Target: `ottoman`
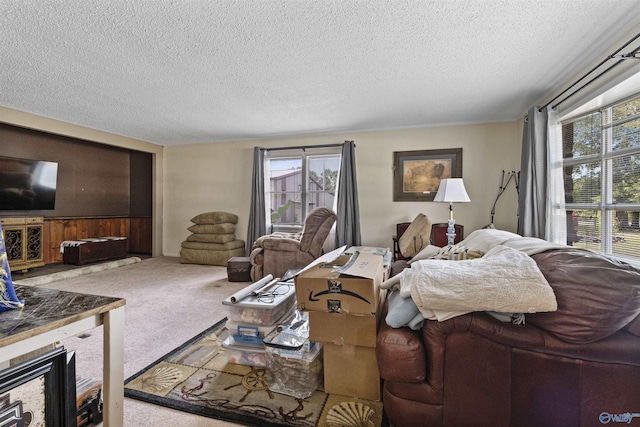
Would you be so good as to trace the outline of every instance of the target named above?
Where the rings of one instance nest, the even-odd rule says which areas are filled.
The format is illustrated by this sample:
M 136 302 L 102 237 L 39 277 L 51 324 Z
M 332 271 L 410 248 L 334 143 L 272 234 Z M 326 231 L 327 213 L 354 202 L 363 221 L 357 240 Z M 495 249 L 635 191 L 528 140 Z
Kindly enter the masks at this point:
M 252 280 L 250 274 L 251 270 L 250 257 L 233 257 L 228 260 L 227 267 L 228 280 L 231 282 L 247 282 Z

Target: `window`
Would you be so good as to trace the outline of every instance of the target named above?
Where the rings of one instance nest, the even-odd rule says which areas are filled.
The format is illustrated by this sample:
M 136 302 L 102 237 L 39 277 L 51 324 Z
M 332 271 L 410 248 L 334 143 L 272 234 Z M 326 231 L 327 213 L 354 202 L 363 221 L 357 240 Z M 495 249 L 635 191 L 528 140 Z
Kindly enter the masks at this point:
M 563 160 L 565 199 L 567 214 L 567 236 L 568 244 L 601 252 L 631 261 L 640 262 L 640 95 L 631 98 L 562 123 Z
M 335 210 L 336 197 L 341 157 L 341 147 L 335 147 L 297 150 L 273 150 L 268 152 L 265 157 L 265 197 L 268 215 L 267 224 L 272 224 L 272 231 L 293 231 L 300 230 L 308 213 L 316 207 L 325 207 Z

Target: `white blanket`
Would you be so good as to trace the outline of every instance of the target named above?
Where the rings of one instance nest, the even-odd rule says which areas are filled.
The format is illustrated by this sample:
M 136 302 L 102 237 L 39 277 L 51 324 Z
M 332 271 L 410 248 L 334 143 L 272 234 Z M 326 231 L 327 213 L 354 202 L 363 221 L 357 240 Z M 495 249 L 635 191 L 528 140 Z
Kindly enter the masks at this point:
M 491 249 L 499 245 L 504 245 L 522 251 L 528 255 L 532 255 L 552 249 L 558 249 L 567 248 L 567 246 L 549 242 L 539 238 L 529 237 L 523 237 L 517 234 L 502 230 L 490 229 L 481 229 L 474 231 L 465 239 L 458 243 L 458 246 L 465 246 L 471 249 L 479 250 L 485 253 Z
M 510 313 L 530 313 L 557 310 L 557 303 L 553 291 L 533 260 L 526 253 L 499 244 L 487 252 L 482 258 L 459 261 L 423 260 L 413 263 L 411 268 L 404 270 L 400 278 L 400 284 L 405 295 L 407 290 L 425 318 L 442 320 L 473 311 L 492 311 Z

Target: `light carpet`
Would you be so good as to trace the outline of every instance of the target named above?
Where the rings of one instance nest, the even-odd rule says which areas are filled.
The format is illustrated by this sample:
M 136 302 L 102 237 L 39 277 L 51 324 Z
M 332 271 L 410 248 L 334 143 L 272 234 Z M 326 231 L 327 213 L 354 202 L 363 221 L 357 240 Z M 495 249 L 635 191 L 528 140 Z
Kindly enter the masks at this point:
M 60 290 L 125 298 L 125 358 L 124 373 L 127 378 L 223 318 L 228 316 L 228 311 L 221 301 L 249 284 L 244 282 L 228 282 L 225 267 L 193 264 L 181 264 L 178 257 L 162 257 L 147 258 L 140 262 L 44 284 L 43 287 Z M 124 426 L 203 427 L 229 427 L 237 424 L 204 417 L 131 399 L 125 397 L 124 408 Z M 62 343 L 68 350 L 76 351 L 76 366 L 78 375 L 84 378 L 102 379 L 103 343 L 103 327 L 90 330 L 90 334 L 67 338 Z

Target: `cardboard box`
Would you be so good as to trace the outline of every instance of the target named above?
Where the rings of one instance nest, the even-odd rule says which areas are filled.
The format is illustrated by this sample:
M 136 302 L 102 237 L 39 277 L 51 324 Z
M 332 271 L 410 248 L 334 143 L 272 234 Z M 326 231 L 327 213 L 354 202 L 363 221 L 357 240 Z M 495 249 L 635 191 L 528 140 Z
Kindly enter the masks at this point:
M 310 340 L 327 343 L 333 343 L 339 345 L 354 345 L 370 347 L 375 347 L 378 319 L 376 315 L 350 315 L 342 313 L 314 312 L 310 310 L 309 315 L 309 334 Z
M 308 311 L 309 323 L 309 334 L 310 340 L 314 341 L 338 344 L 339 345 L 353 345 L 369 347 L 375 347 L 377 332 L 382 317 L 381 313 L 387 293 L 382 290 L 379 294 L 378 311 L 375 315 L 368 314 L 364 315 L 352 315 L 344 313 L 334 313 L 314 311 Z
M 379 255 L 364 253 L 359 253 L 352 256 L 340 256 L 332 262 L 320 263 L 300 273 L 295 279 L 296 293 L 298 309 L 302 311 L 319 311 L 335 313 L 356 314 L 374 314 L 378 311 L 379 291 L 379 286 L 384 276 L 383 258 Z
M 325 392 L 375 401 L 381 400 L 381 385 L 376 357 L 375 347 L 369 347 L 349 345 L 340 345 L 324 343 L 324 386 Z
M 390 248 L 377 247 L 359 246 L 351 246 L 342 253 L 345 255 L 350 255 L 355 254 L 355 252 L 365 253 L 369 253 L 379 255 L 383 257 L 383 264 L 387 267 L 391 264 L 392 260 L 392 253 Z

